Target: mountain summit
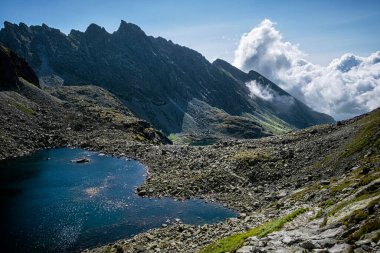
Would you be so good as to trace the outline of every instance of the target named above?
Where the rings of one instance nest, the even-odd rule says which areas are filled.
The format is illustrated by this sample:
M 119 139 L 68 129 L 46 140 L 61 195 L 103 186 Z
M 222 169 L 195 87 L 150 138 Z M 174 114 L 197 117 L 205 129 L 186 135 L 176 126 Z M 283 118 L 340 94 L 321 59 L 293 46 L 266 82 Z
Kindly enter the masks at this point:
M 100 26 L 92 24 L 83 32 L 72 30 L 68 35 L 47 26 L 28 26 L 22 23 L 18 25 L 5 22 L 4 27 L 0 32 L 0 41 L 25 59 L 39 76 L 41 87 L 60 84 L 74 85 L 91 83 L 105 88 L 118 96 L 134 114 L 147 120 L 166 133 L 185 133 L 250 138 L 263 136 L 296 128 L 302 128 L 317 124 L 335 122 L 330 116 L 314 111 L 256 72 L 244 73 L 223 61 L 219 60 L 211 64 L 202 55 L 195 51 L 159 37 L 155 38 L 147 35 L 136 25 L 122 21 L 117 31 L 110 33 Z M 252 93 L 249 85 L 251 82 L 266 90 L 270 99 Z

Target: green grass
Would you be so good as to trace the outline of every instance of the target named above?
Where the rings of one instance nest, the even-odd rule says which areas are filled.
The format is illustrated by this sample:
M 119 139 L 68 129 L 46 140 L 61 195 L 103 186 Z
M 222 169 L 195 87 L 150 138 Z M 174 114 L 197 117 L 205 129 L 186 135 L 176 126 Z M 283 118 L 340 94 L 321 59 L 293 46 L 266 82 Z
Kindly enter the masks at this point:
M 24 105 L 17 102 L 13 102 L 12 105 L 16 107 L 19 110 L 25 114 L 29 116 L 34 116 L 34 114 L 35 112 L 31 109 L 25 106 Z
M 246 166 L 250 166 L 255 164 L 259 162 L 265 162 L 269 160 L 270 160 L 270 154 L 265 150 L 256 150 L 252 151 L 241 151 L 235 154 L 234 159 L 238 160 L 239 162 L 244 164 Z
M 295 129 L 294 128 L 285 122 L 278 118 L 274 116 L 272 116 L 265 114 L 267 115 L 262 115 L 258 116 L 250 115 L 254 117 L 264 128 L 264 129 L 276 135 L 279 134 L 283 134 L 291 131 Z
M 179 139 L 177 135 L 175 134 L 170 134 L 168 137 L 168 139 L 172 141 L 173 143 L 177 143 L 177 142 Z
M 360 179 L 359 185 L 362 186 L 366 185 L 379 178 L 380 178 L 380 173 L 378 172 L 380 167 L 377 167 L 373 170 L 378 173 L 373 173 L 366 175 L 365 175 L 358 179 Z
M 192 142 L 191 138 L 190 138 L 187 136 L 176 134 L 172 134 L 174 133 L 170 134 L 168 135 L 170 136 L 167 136 L 168 139 L 172 141 L 173 144 L 191 144 Z
M 331 210 L 327 213 L 327 216 L 332 216 L 334 215 L 348 205 L 356 202 L 380 195 L 380 192 L 378 191 L 370 193 L 368 193 L 364 194 L 350 200 L 340 202 Z
M 256 236 L 260 238 L 265 236 L 268 234 L 281 229 L 287 222 L 291 221 L 299 215 L 307 211 L 305 208 L 301 208 L 285 216 L 275 220 L 267 222 L 261 225 L 246 232 L 242 233 L 235 234 L 221 239 L 209 245 L 202 249 L 199 253 L 216 253 L 229 252 L 233 252 L 240 248 L 248 237 Z
M 325 201 L 322 205 L 320 210 L 317 213 L 314 218 L 315 219 L 322 217 L 323 214 L 325 210 L 331 206 L 332 206 L 334 205 L 334 201 L 332 199 L 328 199 L 330 200 Z
M 320 185 L 319 183 L 315 183 L 308 186 L 303 189 L 292 194 L 290 198 L 296 201 L 300 201 L 304 199 L 306 195 L 311 193 L 319 191 L 322 189 L 327 188 L 328 187 L 324 185 Z
M 321 160 L 312 165 L 316 170 L 327 167 L 335 168 L 339 168 L 341 164 L 345 164 L 345 163 L 351 156 L 359 154 L 362 150 L 368 149 L 372 147 L 379 149 L 380 147 L 380 111 L 379 109 L 365 116 L 356 122 L 355 125 L 357 125 L 359 129 L 350 142 L 342 147 L 338 150 L 328 155 Z M 368 159 L 363 157 L 361 160 Z M 370 156 L 374 156 L 373 154 Z
M 361 225 L 359 229 L 352 234 L 347 238 L 347 242 L 352 243 L 353 243 L 361 238 L 361 236 L 367 233 L 380 229 L 380 218 L 379 217 L 370 220 Z M 377 238 L 378 241 L 380 238 Z
M 372 146 L 380 148 L 380 109 L 361 119 L 357 122 L 362 125 L 360 131 L 356 135 L 351 143 L 347 146 L 345 151 L 343 154 L 344 157 L 347 157 L 361 151 L 364 147 L 368 146 Z
M 344 181 L 336 185 L 335 185 L 329 189 L 330 194 L 332 194 L 340 192 L 344 189 L 352 185 L 353 183 L 349 180 L 345 181 Z

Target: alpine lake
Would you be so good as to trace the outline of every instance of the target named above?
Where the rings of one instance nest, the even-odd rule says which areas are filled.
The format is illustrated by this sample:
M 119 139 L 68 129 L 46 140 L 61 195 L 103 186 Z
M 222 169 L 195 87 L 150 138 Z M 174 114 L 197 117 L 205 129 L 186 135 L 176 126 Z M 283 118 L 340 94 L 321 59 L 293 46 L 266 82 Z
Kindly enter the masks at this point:
M 199 225 L 219 222 L 231 217 L 236 217 L 237 213 L 216 203 L 211 203 L 198 199 L 192 199 L 180 201 L 168 197 L 162 198 L 151 198 L 141 197 L 136 194 L 136 187 L 143 183 L 146 175 L 146 170 L 142 164 L 137 161 L 125 158 L 119 158 L 81 149 L 62 148 L 39 151 L 28 156 L 0 162 L 0 217 L 2 252 L 75 252 L 132 236 L 145 231 L 178 221 L 189 224 Z

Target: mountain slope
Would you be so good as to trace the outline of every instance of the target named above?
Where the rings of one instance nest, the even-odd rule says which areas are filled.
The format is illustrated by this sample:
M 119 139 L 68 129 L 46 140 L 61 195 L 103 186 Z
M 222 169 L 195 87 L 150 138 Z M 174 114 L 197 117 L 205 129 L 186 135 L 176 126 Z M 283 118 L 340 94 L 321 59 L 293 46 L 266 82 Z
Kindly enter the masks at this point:
M 27 63 L 5 47 L 0 46 L 0 64 L 1 68 L 0 83 L 0 159 L 17 156 L 43 148 L 72 145 L 86 147 L 90 142 L 94 145 L 101 146 L 108 142 L 119 142 L 166 143 L 170 142 L 162 134 L 154 129 L 146 122 L 137 118 L 113 95 L 99 87 L 89 85 L 42 89 L 39 86 L 37 77 Z
M 90 83 L 104 87 L 118 96 L 134 114 L 147 120 L 166 133 L 178 133 L 188 129 L 188 118 L 192 119 L 194 129 L 200 129 L 197 133 L 230 136 L 232 134 L 214 128 L 204 129 L 204 121 L 209 125 L 215 124 L 211 108 L 217 108 L 227 115 L 220 120 L 222 124 L 232 124 L 234 130 L 232 135 L 236 137 L 245 137 L 245 130 L 256 124 L 259 130 L 255 136 L 262 136 L 262 132 L 271 133 L 318 124 L 334 122 L 331 117 L 314 112 L 298 101 L 293 112 L 304 114 L 295 120 L 286 116 L 294 114 L 281 112 L 259 97 L 250 98 L 248 88 L 239 80 L 209 62 L 200 54 L 193 50 L 175 44 L 162 38 L 154 38 L 146 35 L 138 26 L 122 21 L 118 30 L 111 34 L 99 26 L 92 24 L 83 32 L 73 30 L 67 35 L 45 25 L 29 27 L 21 22 L 18 26 L 5 21 L 4 27 L 0 32 L 0 41 L 26 59 L 37 73 L 42 85 L 62 83 L 67 84 Z M 199 121 L 196 113 L 199 103 L 193 101 L 201 101 L 209 113 Z M 235 117 L 245 117 L 235 124 Z M 235 127 L 243 123 L 244 127 Z
M 268 100 L 257 100 L 260 106 L 268 108 L 275 113 L 278 117 L 292 125 L 296 126 L 299 128 L 304 128 L 314 125 L 310 122 L 326 122 L 333 123 L 334 121 L 328 116 L 322 113 L 314 112 L 310 108 L 300 101 L 263 76 L 257 72 L 252 70 L 246 73 L 222 60 L 218 59 L 213 62 L 213 65 L 217 67 L 242 85 L 254 81 L 263 90 L 273 96 Z

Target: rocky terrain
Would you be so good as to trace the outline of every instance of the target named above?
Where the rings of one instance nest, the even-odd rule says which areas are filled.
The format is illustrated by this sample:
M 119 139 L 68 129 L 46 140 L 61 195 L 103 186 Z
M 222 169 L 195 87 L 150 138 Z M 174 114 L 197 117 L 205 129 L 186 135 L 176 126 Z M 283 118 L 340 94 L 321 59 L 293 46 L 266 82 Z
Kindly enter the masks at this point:
M 353 119 L 329 125 L 321 125 L 280 135 L 248 140 L 220 140 L 213 144 L 204 146 L 164 145 L 169 142 L 159 131 L 155 130 L 146 122 L 135 117 L 114 95 L 96 86 L 69 86 L 41 89 L 26 63 L 2 46 L 0 53 L 0 66 L 11 66 L 11 75 L 0 75 L 0 123 L 0 159 L 20 156 L 38 149 L 60 146 L 74 146 L 137 159 L 145 164 L 149 173 L 145 182 L 136 191 L 141 197 L 156 196 L 173 196 L 178 199 L 203 198 L 209 201 L 217 201 L 240 212 L 240 216 L 217 224 L 198 226 L 183 224 L 177 220 L 133 237 L 85 251 L 98 252 L 273 252 L 379 252 L 380 224 L 379 216 L 380 184 L 380 109 Z
M 28 67 L 27 63 L 6 48 L 0 47 L 0 65 L 5 74 L 0 76 L 0 159 L 19 156 L 40 149 L 59 146 L 77 146 L 80 140 L 90 140 L 98 138 L 106 138 L 110 141 L 116 138 L 123 142 L 156 143 L 166 143 L 170 142 L 164 135 L 151 127 L 149 123 L 136 117 L 113 95 L 101 88 L 89 85 L 78 87 L 74 86 L 45 89 L 39 87 L 38 79 L 32 70 Z
M 0 32 L 0 41 L 26 60 L 38 75 L 42 86 L 73 85 L 94 84 L 102 87 L 118 96 L 121 100 L 135 115 L 152 123 L 155 128 L 160 129 L 166 134 L 186 134 L 190 142 L 193 135 L 208 138 L 228 137 L 247 138 L 260 137 L 318 124 L 335 122 L 330 116 L 314 111 L 256 72 L 247 74 L 220 60 L 212 64 L 197 52 L 164 39 L 148 36 L 136 25 L 122 21 L 117 31 L 109 33 L 103 28 L 93 23 L 83 32 L 73 30 L 67 35 L 44 24 L 40 26 L 28 26 L 22 23 L 18 25 L 6 22 Z M 259 96 L 252 96 L 245 83 L 254 81 L 273 96 L 273 99 L 264 99 Z M 177 135 L 177 139 L 183 135 Z
M 167 146 L 148 145 L 120 146 L 116 143 L 111 147 L 104 147 L 103 151 L 131 156 L 140 160 L 147 165 L 149 175 L 144 185 L 139 186 L 138 193 L 143 196 L 175 196 L 180 199 L 194 197 L 204 198 L 210 201 L 218 201 L 241 212 L 239 219 L 230 219 L 222 223 L 202 226 L 192 226 L 178 223 L 152 230 L 128 239 L 90 251 L 94 252 L 235 252 L 327 252 L 375 252 L 380 249 L 378 244 L 380 224 L 379 215 L 379 163 L 380 109 L 367 115 L 333 125 L 318 126 L 287 134 L 254 140 L 220 142 L 213 145 L 200 147 L 171 145 Z M 270 233 L 282 227 L 271 230 L 274 224 L 290 213 L 297 211 L 301 214 L 285 225 L 283 231 Z M 230 251 L 218 245 L 218 239 L 227 240 L 239 234 L 243 239 Z M 251 229 L 267 230 L 268 233 L 257 233 Z M 96 145 L 91 147 L 97 149 Z

